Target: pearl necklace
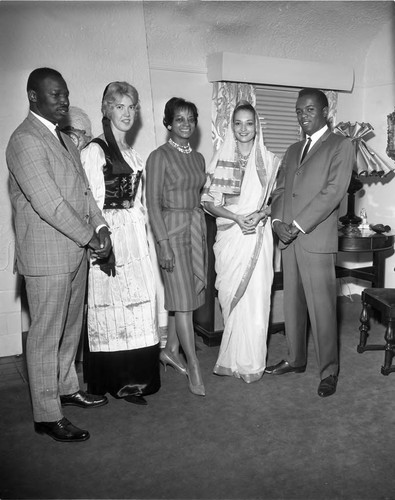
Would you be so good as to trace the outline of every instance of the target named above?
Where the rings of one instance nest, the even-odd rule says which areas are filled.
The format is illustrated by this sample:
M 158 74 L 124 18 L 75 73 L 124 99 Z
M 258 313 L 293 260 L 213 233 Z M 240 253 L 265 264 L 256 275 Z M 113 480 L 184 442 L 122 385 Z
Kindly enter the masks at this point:
M 189 143 L 188 144 L 187 146 L 183 146 L 178 144 L 175 142 L 170 138 L 168 142 L 172 146 L 180 152 L 184 154 L 190 154 L 192 151 L 192 149 Z

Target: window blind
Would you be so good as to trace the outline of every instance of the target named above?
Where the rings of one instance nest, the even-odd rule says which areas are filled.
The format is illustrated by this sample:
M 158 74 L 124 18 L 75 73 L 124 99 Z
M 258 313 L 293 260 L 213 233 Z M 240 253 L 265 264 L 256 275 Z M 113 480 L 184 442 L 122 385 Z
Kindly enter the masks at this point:
M 301 140 L 300 129 L 296 116 L 295 110 L 295 106 L 298 95 L 299 89 L 293 88 L 259 85 L 255 85 L 256 99 L 256 108 L 260 120 L 265 146 L 272 152 L 281 157 L 282 157 L 289 146 L 295 142 Z

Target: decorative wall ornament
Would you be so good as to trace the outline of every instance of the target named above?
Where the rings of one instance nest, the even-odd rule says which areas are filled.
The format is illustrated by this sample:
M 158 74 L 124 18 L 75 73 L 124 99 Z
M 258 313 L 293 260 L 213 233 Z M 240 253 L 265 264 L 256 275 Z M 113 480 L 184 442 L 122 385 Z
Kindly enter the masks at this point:
M 387 132 L 387 145 L 386 152 L 389 157 L 393 160 L 395 160 L 395 111 L 388 115 L 387 116 L 387 123 L 388 127 Z

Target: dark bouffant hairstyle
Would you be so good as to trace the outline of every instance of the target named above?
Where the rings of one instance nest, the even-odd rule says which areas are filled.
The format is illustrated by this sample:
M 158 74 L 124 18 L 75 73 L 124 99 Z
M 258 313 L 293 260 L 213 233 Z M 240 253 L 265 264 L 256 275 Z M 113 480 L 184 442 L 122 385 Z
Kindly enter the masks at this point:
M 180 109 L 185 109 L 189 111 L 193 114 L 196 126 L 198 122 L 198 112 L 197 108 L 195 104 L 184 99 L 183 98 L 173 97 L 165 104 L 163 123 L 166 128 L 171 125 L 174 119 L 176 112 Z
M 237 111 L 241 110 L 245 110 L 250 111 L 256 116 L 256 111 L 252 104 L 245 100 L 242 100 L 238 102 L 235 107 L 232 116 L 232 121 L 234 121 L 234 117 Z
M 41 83 L 45 78 L 50 77 L 63 78 L 61 74 L 57 71 L 51 68 L 39 68 L 32 71 L 29 76 L 27 83 L 27 91 L 31 90 L 36 91 L 39 89 Z
M 315 96 L 322 107 L 322 108 L 330 106 L 329 105 L 328 100 L 325 94 L 325 93 L 318 89 L 314 88 L 304 88 L 299 92 L 298 97 L 311 96 Z

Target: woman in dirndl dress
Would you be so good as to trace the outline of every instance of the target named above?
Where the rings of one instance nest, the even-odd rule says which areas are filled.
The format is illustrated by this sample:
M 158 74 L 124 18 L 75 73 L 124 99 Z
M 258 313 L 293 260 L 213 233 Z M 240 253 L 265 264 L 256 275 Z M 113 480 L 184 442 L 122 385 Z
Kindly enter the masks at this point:
M 88 284 L 88 332 L 89 350 L 84 358 L 84 373 L 88 388 L 98 394 L 109 393 L 116 398 L 137 404 L 147 404 L 145 397 L 158 391 L 160 387 L 159 358 L 159 339 L 156 322 L 155 281 L 147 240 L 146 221 L 146 212 L 141 200 L 142 194 L 141 179 L 145 165 L 138 153 L 127 143 L 126 136 L 132 127 L 139 109 L 139 98 L 137 90 L 127 82 L 112 82 L 105 89 L 102 102 L 103 124 L 103 134 L 89 143 L 82 151 L 81 157 L 94 197 L 108 224 L 111 234 L 113 251 L 107 262 L 91 261 Z

